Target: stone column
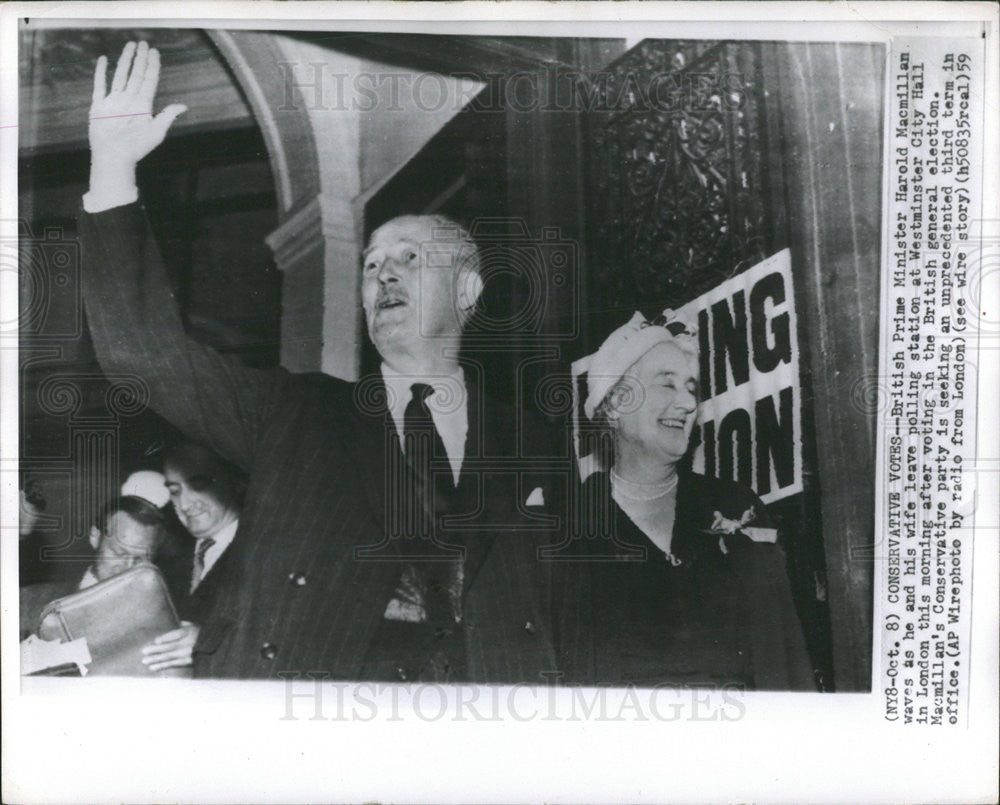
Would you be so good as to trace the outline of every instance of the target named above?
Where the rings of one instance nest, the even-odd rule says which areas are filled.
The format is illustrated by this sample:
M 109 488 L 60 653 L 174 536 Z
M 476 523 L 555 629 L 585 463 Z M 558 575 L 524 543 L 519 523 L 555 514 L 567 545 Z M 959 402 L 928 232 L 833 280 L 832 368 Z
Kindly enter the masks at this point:
M 349 199 L 321 193 L 281 224 L 266 240 L 274 252 L 277 264 L 284 274 L 282 304 L 281 363 L 292 371 L 320 371 L 349 380 L 357 379 L 361 342 L 360 276 L 361 244 L 359 216 Z
M 279 227 L 266 238 L 284 275 L 282 293 L 281 364 L 294 372 L 321 371 L 347 379 L 356 379 L 360 355 L 360 301 L 358 290 L 361 238 L 354 202 L 360 191 L 360 113 L 346 78 L 356 76 L 361 62 L 320 46 L 282 35 L 249 31 L 212 31 L 210 35 L 235 74 L 261 128 L 268 149 L 279 203 Z

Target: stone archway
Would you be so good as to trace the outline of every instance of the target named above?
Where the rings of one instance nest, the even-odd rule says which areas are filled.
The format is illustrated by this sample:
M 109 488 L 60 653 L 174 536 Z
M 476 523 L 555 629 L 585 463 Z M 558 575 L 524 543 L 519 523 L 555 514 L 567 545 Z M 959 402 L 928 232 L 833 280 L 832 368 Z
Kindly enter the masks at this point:
M 356 58 L 333 65 L 336 55 L 309 43 L 272 33 L 215 30 L 208 32 L 242 88 L 262 130 L 270 158 L 279 204 L 279 227 L 266 237 L 283 277 L 281 344 L 281 364 L 293 371 L 324 371 L 347 379 L 355 377 L 360 317 L 356 299 L 356 267 L 360 254 L 355 215 L 351 203 L 360 188 L 358 149 L 359 120 L 356 113 L 328 114 L 324 97 L 307 98 L 290 75 L 296 64 L 318 65 L 322 69 L 357 70 Z M 336 160 L 322 159 L 333 151 L 342 157 Z M 336 339 L 324 340 L 323 334 L 336 331 Z
M 366 198 L 410 158 L 474 95 L 467 80 L 440 75 L 440 81 L 448 100 L 433 111 L 420 106 L 418 99 L 397 93 L 400 84 L 419 73 L 336 50 L 293 35 L 266 32 L 217 30 L 208 32 L 241 87 L 262 130 L 270 158 L 279 204 L 279 225 L 266 239 L 283 274 L 281 364 L 293 371 L 320 371 L 353 381 L 359 374 L 362 336 L 359 285 L 363 209 Z M 383 114 L 388 107 L 393 112 L 388 121 Z

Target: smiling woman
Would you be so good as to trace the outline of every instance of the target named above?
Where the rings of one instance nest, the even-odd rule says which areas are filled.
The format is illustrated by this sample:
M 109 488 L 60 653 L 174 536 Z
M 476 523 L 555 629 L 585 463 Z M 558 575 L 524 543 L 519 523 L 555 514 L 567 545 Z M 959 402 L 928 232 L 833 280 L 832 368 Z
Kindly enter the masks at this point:
M 692 324 L 667 317 L 666 325 L 652 324 L 639 314 L 612 334 L 589 361 L 585 414 L 604 436 L 607 449 L 599 455 L 600 470 L 585 479 L 580 501 L 587 501 L 584 533 L 596 539 L 583 539 L 572 560 L 556 563 L 556 601 L 560 666 L 574 684 L 622 685 L 735 686 L 741 689 L 814 690 L 814 682 L 794 608 L 776 533 L 760 500 L 750 489 L 682 469 L 698 403 L 698 339 Z

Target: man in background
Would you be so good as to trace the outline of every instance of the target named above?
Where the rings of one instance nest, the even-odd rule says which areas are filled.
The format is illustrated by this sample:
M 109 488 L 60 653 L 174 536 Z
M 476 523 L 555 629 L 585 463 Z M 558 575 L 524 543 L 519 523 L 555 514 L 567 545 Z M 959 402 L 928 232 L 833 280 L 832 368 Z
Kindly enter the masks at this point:
M 43 552 L 46 545 L 36 528 L 47 506 L 47 501 L 38 481 L 33 477 L 22 475 L 20 483 L 19 530 L 19 585 L 22 587 L 48 581 L 51 575 L 51 563 L 46 562 Z
M 168 498 L 162 474 L 153 472 L 141 472 L 131 475 L 123 486 L 120 495 L 103 506 L 89 532 L 89 541 L 95 552 L 94 560 L 81 575 L 59 579 L 52 582 L 22 586 L 20 600 L 20 624 L 22 637 L 37 626 L 42 609 L 51 601 L 90 587 L 126 571 L 142 562 L 154 563 L 166 537 L 167 522 L 162 509 Z
M 246 475 L 203 446 L 189 442 L 167 450 L 164 457 L 162 482 L 178 519 L 191 538 L 179 555 L 161 563 L 182 623 L 181 628 L 160 636 L 144 650 L 145 662 L 152 671 L 193 664 L 193 652 L 202 624 L 210 619 L 218 591 L 235 565 L 229 548 L 237 535 L 240 514 L 246 489 Z

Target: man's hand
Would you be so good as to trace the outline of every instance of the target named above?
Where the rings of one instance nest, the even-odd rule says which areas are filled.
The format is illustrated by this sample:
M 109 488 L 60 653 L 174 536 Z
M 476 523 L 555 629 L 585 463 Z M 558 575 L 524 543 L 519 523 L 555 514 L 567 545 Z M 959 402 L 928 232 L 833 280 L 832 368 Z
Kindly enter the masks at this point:
M 188 108 L 181 104 L 172 104 L 153 117 L 152 106 L 158 83 L 160 63 L 158 50 L 149 48 L 146 42 L 128 42 L 122 50 L 109 91 L 106 84 L 107 58 L 103 55 L 97 61 L 89 123 L 89 137 L 92 161 L 90 191 L 100 195 L 126 192 L 134 188 L 136 164 L 162 142 L 171 123 Z
M 200 626 L 183 620 L 179 628 L 160 635 L 142 649 L 143 662 L 151 672 L 156 672 L 167 668 L 188 666 L 193 664 L 192 652 L 200 630 Z

